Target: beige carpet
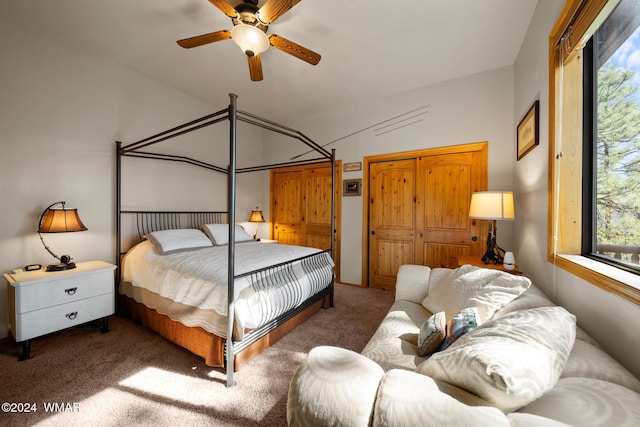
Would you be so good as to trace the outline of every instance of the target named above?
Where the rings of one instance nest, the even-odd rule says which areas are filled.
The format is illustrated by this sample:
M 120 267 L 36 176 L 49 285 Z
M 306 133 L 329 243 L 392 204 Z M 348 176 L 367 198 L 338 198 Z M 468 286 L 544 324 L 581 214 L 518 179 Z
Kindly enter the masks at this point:
M 235 374 L 236 386 L 227 389 L 225 370 L 207 367 L 201 359 L 136 324 L 117 316 L 111 316 L 110 333 L 102 334 L 85 328 L 75 329 L 33 341 L 31 359 L 19 363 L 16 359 L 18 348 L 14 342 L 7 340 L 0 342 L 0 402 L 27 403 L 32 410 L 34 403 L 37 411 L 29 413 L 0 413 L 0 426 L 124 426 L 128 425 L 169 426 L 286 426 L 286 402 L 289 381 L 294 371 L 309 350 L 317 345 L 334 345 L 360 352 L 393 302 L 393 292 L 336 285 L 334 308 L 321 311 L 248 364 Z

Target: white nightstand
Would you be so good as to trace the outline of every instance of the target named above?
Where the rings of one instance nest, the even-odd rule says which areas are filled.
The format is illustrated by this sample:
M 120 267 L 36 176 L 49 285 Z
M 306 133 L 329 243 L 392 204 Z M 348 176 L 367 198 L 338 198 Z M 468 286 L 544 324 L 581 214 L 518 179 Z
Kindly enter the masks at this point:
M 100 261 L 78 262 L 75 269 L 53 272 L 48 272 L 43 269 L 34 271 L 3 274 L 7 282 L 9 318 L 11 332 L 16 341 L 23 345 L 19 360 L 29 359 L 30 350 L 30 340 L 37 337 L 102 318 L 103 322 L 102 332 L 108 332 L 108 317 L 115 312 L 114 277 L 115 265 Z

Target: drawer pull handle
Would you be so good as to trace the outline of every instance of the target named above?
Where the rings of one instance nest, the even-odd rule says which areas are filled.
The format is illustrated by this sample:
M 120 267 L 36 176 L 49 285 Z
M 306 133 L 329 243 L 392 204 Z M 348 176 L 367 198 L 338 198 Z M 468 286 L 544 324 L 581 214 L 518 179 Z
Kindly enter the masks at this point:
M 69 295 L 74 295 L 76 293 L 77 289 L 77 287 L 72 287 L 74 288 L 69 288 L 64 291 L 66 293 Z
M 78 312 L 76 310 L 75 312 L 69 313 L 64 316 L 70 320 L 74 320 L 77 316 Z

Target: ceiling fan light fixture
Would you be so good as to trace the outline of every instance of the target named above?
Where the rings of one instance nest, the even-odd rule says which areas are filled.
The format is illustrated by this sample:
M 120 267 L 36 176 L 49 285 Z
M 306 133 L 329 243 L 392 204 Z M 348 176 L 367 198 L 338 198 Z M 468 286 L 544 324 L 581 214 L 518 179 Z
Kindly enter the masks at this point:
M 232 39 L 242 50 L 247 56 L 255 56 L 267 50 L 270 45 L 269 39 L 265 32 L 255 26 L 239 23 L 233 27 L 231 31 Z

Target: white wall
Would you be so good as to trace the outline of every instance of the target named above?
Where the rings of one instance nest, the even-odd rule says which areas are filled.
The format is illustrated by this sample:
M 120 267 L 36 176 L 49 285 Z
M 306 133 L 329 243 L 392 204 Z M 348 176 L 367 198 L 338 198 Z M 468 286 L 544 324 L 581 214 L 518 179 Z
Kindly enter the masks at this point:
M 549 121 L 548 72 L 548 36 L 564 5 L 564 1 L 550 0 L 540 0 L 515 64 L 514 97 L 514 128 L 536 98 L 540 100 L 540 145 L 515 165 L 516 208 L 519 213 L 516 220 L 515 249 L 516 260 L 520 268 L 557 303 L 565 307 L 577 316 L 578 324 L 606 348 L 608 352 L 636 375 L 640 375 L 640 338 L 632 325 L 640 324 L 640 307 L 553 266 L 546 260 L 547 248 L 547 237 Z
M 57 201 L 67 201 L 67 207 L 77 207 L 88 232 L 45 235 L 46 242 L 57 255 L 68 253 L 77 261 L 99 259 L 115 263 L 115 140 L 129 143 L 224 108 L 230 100 L 221 98 L 219 105 L 213 106 L 116 64 L 84 54 L 20 24 L 0 18 L 0 81 L 3 87 L 0 102 L 0 168 L 3 172 L 0 188 L 3 206 L 0 210 L 0 272 L 33 263 L 49 264 L 58 262 L 46 252 L 36 234 L 39 218 L 44 208 Z M 165 171 L 165 180 L 150 180 L 146 170 L 125 166 L 125 173 L 139 181 L 150 181 L 150 188 L 140 193 L 126 192 L 124 208 L 145 207 L 166 208 L 165 201 L 175 196 L 181 197 L 182 209 L 224 209 L 226 205 L 226 189 L 215 172 L 185 172 L 180 164 L 170 164 Z M 257 175 L 239 177 L 238 220 L 247 220 L 252 207 L 264 202 L 260 190 L 261 176 Z M 0 279 L 0 338 L 7 335 L 6 282 Z M 196 144 L 220 157 L 220 150 L 211 146 L 217 138 L 215 130 L 193 138 Z M 262 151 L 243 145 L 242 153 L 261 163 Z M 221 140 L 224 156 L 228 151 L 228 130 L 224 129 Z M 180 185 L 176 177 L 187 178 L 189 185 Z M 244 131 L 255 139 L 261 132 Z M 228 158 L 219 163 L 226 167 Z
M 339 107 L 334 110 L 304 118 L 292 125 L 322 145 L 356 132 L 355 134 L 325 148 L 336 148 L 336 157 L 344 162 L 362 162 L 365 156 L 485 141 L 489 141 L 489 190 L 513 190 L 513 169 L 515 150 L 512 125 L 513 121 L 513 68 L 509 66 L 383 98 Z M 363 204 L 362 197 L 343 197 L 342 202 L 342 238 L 341 281 L 354 284 L 362 284 L 362 226 Z M 284 141 L 276 135 L 270 135 L 265 138 L 265 158 L 287 158 L 307 151 Z M 513 223 L 509 221 L 498 224 L 498 238 L 500 246 L 511 251 Z M 343 172 L 343 179 L 363 178 L 361 172 Z M 406 126 L 387 133 L 396 126 L 375 130 L 393 123 Z M 384 121 L 401 115 L 399 119 L 389 122 Z M 415 118 L 399 121 L 417 114 Z M 408 112 L 417 109 L 415 113 L 403 115 Z M 377 123 L 382 125 L 368 128 Z

